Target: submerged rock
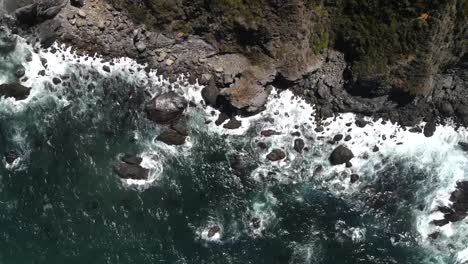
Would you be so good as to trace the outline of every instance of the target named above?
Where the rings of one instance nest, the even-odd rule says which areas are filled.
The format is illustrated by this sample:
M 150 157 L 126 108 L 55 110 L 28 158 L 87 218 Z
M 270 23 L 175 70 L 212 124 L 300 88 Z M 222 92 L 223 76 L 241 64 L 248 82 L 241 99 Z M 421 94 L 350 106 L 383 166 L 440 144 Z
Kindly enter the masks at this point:
M 271 161 L 277 161 L 282 160 L 286 158 L 286 155 L 284 151 L 280 149 L 274 149 L 268 154 L 266 158 Z
M 186 99 L 175 92 L 173 91 L 157 96 L 145 105 L 145 110 L 149 119 L 159 124 L 168 124 L 173 123 L 177 121 L 182 117 L 183 113 L 187 107 L 188 103 Z
M 280 135 L 281 133 L 274 130 L 264 130 L 260 132 L 261 136 L 266 137 L 270 137 L 276 135 Z
M 31 88 L 29 88 L 17 83 L 12 83 L 8 84 L 1 84 L 0 87 L 0 97 L 13 98 L 17 100 L 23 100 L 27 98 L 29 96 Z
M 352 151 L 346 147 L 342 145 L 340 145 L 332 152 L 330 157 L 329 160 L 332 165 L 338 165 L 343 164 L 349 162 L 353 157 L 354 159 L 354 155 Z
M 13 150 L 10 151 L 5 154 L 5 159 L 6 163 L 11 164 L 15 162 L 20 156 L 20 155 L 17 151 Z
M 138 157 L 132 156 L 134 157 L 128 157 L 128 156 L 119 161 L 115 163 L 114 163 L 112 168 L 113 170 L 120 178 L 125 179 L 145 180 L 148 178 L 149 174 L 149 170 L 144 168 L 140 166 L 142 159 Z

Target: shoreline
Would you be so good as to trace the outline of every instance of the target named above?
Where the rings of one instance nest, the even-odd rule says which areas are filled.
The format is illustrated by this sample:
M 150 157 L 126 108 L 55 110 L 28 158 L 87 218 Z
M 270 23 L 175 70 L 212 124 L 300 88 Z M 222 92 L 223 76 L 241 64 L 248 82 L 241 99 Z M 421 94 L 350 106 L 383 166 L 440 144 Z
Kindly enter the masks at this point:
M 219 48 L 208 43 L 202 37 L 175 32 L 147 31 L 144 26 L 135 24 L 129 16 L 101 0 L 92 0 L 79 8 L 68 4 L 52 18 L 31 27 L 17 25 L 18 33 L 33 42 L 37 40 L 46 49 L 56 41 L 68 45 L 79 54 L 100 54 L 106 61 L 126 56 L 148 66 L 146 70 L 154 69 L 171 80 L 175 80 L 179 74 L 190 74 L 188 79 L 193 84 L 197 79 L 200 84 L 206 86 L 204 96 L 206 103 L 223 111 L 230 117 L 255 114 L 263 109 L 272 86 L 282 90 L 290 90 L 317 108 L 317 122 L 341 113 L 353 113 L 359 116 L 366 116 L 399 124 L 403 127 L 411 127 L 430 136 L 435 128 L 435 124 L 445 124 L 445 120 L 452 119 L 460 126 L 468 126 L 468 107 L 463 104 L 464 98 L 468 98 L 468 91 L 464 91 L 468 84 L 467 65 L 460 65 L 445 74 L 435 75 L 443 89 L 434 91 L 429 97 L 415 97 L 404 94 L 391 94 L 373 97 L 353 93 L 353 83 L 345 77 L 349 67 L 344 54 L 334 50 L 327 50 L 306 74 L 293 81 L 288 80 L 279 72 L 274 63 L 265 65 L 254 63 L 242 53 L 222 53 Z M 423 121 L 429 124 L 427 128 L 417 126 Z M 463 100 L 454 104 L 456 98 Z

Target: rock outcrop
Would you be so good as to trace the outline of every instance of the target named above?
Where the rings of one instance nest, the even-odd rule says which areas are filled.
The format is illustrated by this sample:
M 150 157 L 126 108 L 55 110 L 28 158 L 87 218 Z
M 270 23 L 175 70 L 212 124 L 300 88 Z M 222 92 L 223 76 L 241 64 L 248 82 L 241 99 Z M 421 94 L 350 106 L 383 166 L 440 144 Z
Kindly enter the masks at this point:
M 114 173 L 116 173 L 119 177 L 123 179 L 146 180 L 149 175 L 149 170 L 140 166 L 142 159 L 138 157 L 132 156 L 126 156 L 121 160 L 113 164 L 112 168 Z
M 17 83 L 10 83 L 8 84 L 0 84 L 0 97 L 13 98 L 16 100 L 23 100 L 27 98 L 29 96 L 31 88 L 29 88 Z
M 354 155 L 352 151 L 346 147 L 342 145 L 339 145 L 331 154 L 329 160 L 332 165 L 337 165 L 344 164 L 348 162 L 353 158 L 354 158 Z
M 182 96 L 173 91 L 156 96 L 156 97 L 145 105 L 145 110 L 149 119 L 159 124 L 169 124 L 177 122 L 183 115 L 184 112 L 188 105 L 187 100 Z

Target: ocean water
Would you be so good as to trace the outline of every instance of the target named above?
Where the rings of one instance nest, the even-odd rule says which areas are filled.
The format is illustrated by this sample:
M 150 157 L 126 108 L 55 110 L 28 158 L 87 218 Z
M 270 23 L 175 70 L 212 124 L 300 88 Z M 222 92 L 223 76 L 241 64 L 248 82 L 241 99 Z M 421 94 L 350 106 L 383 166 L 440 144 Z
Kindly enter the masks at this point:
M 440 205 L 450 205 L 448 199 L 457 181 L 466 180 L 467 156 L 458 146 L 458 142 L 468 140 L 468 132 L 450 125 L 439 126 L 434 136 L 427 138 L 390 123 L 375 120 L 363 128 L 355 127 L 355 115 L 346 114 L 324 121 L 324 132 L 315 132 L 314 108 L 288 91 L 273 91 L 265 111 L 258 115 L 241 119 L 242 127 L 231 132 L 215 125 L 217 111 L 203 105 L 199 85 L 190 85 L 184 76 L 172 84 L 155 72 L 145 72 L 142 65 L 125 58 L 105 63 L 98 57 L 79 57 L 65 47 L 55 46 L 53 50 L 37 52 L 18 36 L 16 49 L 0 54 L 0 83 L 11 82 L 19 65 L 23 65 L 26 71 L 24 85 L 33 88 L 27 100 L 0 99 L 0 154 L 15 149 L 22 155 L 12 166 L 3 161 L 0 167 L 0 263 L 315 263 L 331 264 L 352 263 L 465 263 L 468 259 L 467 225 L 463 221 L 440 228 L 429 223 L 442 217 L 435 209 Z M 190 138 L 184 146 L 170 147 L 154 140 L 161 128 L 146 119 L 141 108 L 146 94 L 156 95 L 173 89 L 197 105 L 186 110 Z M 125 153 L 138 154 L 144 157 L 143 166 L 152 170 L 148 181 L 120 180 L 111 170 L 112 163 Z M 327 158 L 337 145 L 327 142 L 337 134 L 350 135 L 352 139 L 344 143 L 355 153 L 351 168 L 330 165 Z M 265 156 L 274 148 L 282 148 L 288 157 L 280 162 L 269 162 Z M 298 131 L 308 150 L 298 154 L 292 147 Z M 265 139 L 259 132 L 274 129 L 280 134 Z M 215 225 L 221 230 L 210 239 L 207 231 Z M 359 174 L 359 182 L 350 183 L 350 174 Z M 434 232 L 442 233 L 436 241 L 427 237 Z M 3 32 L 1 45 L 13 36 Z M 61 77 L 60 85 L 52 85 L 52 77 Z M 269 149 L 263 151 L 256 146 L 263 141 Z M 242 168 L 237 170 L 232 157 L 240 161 Z M 112 68 L 110 73 L 103 71 L 103 64 Z M 258 218 L 259 227 L 251 223 Z M 380 151 L 372 152 L 376 145 Z

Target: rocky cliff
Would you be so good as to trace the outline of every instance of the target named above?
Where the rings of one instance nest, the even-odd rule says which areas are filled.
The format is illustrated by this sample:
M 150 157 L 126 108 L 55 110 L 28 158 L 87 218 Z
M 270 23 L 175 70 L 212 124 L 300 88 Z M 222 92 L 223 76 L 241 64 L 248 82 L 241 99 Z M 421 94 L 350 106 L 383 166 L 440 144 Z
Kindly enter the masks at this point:
M 336 112 L 350 111 L 387 118 L 406 124 L 414 124 L 423 119 L 434 120 L 440 117 L 454 117 L 468 125 L 468 100 L 466 96 L 466 76 L 468 41 L 468 0 L 433 1 L 337 0 L 101 0 L 89 0 L 82 4 L 69 5 L 46 27 L 39 23 L 37 33 L 44 45 L 56 38 L 63 42 L 73 44 L 78 50 L 112 56 L 127 56 L 136 58 L 165 73 L 174 74 L 189 71 L 203 83 L 208 84 L 212 104 L 220 106 L 220 97 L 227 99 L 234 108 L 254 112 L 260 110 L 271 85 L 281 89 L 289 88 L 317 105 L 319 117 L 330 117 Z M 19 18 L 25 13 L 15 12 Z

